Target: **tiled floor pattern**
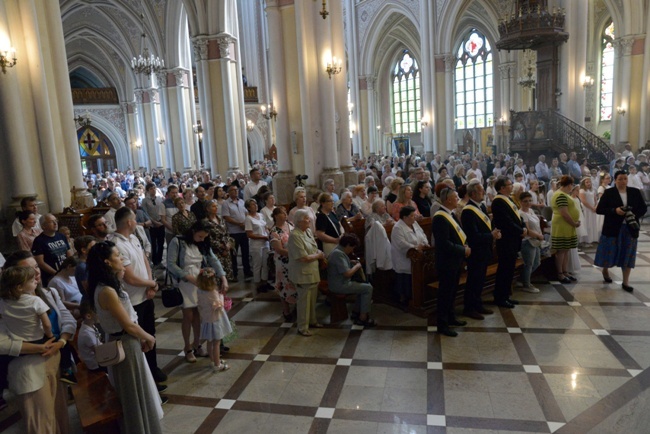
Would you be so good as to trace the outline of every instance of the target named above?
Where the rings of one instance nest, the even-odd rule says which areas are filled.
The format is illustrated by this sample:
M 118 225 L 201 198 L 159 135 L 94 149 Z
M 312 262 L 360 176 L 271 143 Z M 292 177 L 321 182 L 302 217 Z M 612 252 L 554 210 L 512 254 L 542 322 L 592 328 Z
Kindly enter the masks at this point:
M 278 300 L 272 294 L 254 295 L 250 284 L 236 284 L 230 293 L 236 301 L 230 317 L 236 322 L 240 337 L 230 344 L 229 371 L 212 375 L 206 359 L 187 365 L 181 355 L 180 310 L 158 307 L 157 335 L 159 360 L 170 375 L 163 424 L 165 433 L 460 433 L 538 432 L 543 433 L 647 433 L 650 429 L 650 269 L 650 236 L 644 232 L 639 241 L 639 253 L 631 281 L 636 290 L 631 295 L 620 289 L 620 268 L 609 271 L 616 283 L 603 284 L 599 270 L 593 267 L 594 249 L 581 253 L 582 269 L 578 283 L 568 285 L 538 280 L 539 295 L 515 291 L 515 298 L 522 302 L 514 310 L 500 309 L 484 321 L 470 320 L 456 339 L 439 336 L 429 322 L 384 305 L 373 305 L 373 315 L 381 326 L 369 329 L 353 326 L 350 321 L 316 330 L 311 338 L 298 336 L 294 324 L 282 323 Z M 0 425 L 8 432 L 19 432 L 15 417 L 5 410 Z M 327 307 L 322 303 L 317 310 L 327 324 Z

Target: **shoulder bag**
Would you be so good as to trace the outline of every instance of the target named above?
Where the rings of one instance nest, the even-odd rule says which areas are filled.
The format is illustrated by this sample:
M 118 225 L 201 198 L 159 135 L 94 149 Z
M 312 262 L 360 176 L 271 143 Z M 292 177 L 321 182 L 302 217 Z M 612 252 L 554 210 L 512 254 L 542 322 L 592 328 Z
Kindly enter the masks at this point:
M 174 284 L 174 279 L 167 269 L 166 273 L 164 286 L 161 291 L 161 294 L 163 306 L 169 308 L 176 307 L 183 304 L 183 296 L 178 286 L 178 284 Z M 180 268 L 180 244 L 182 240 L 178 239 L 178 251 L 177 264 Z
M 125 359 L 125 355 L 122 343 L 120 340 L 116 340 L 103 344 L 99 345 L 95 347 L 95 358 L 97 362 L 100 366 L 106 367 L 115 365 L 121 362 Z

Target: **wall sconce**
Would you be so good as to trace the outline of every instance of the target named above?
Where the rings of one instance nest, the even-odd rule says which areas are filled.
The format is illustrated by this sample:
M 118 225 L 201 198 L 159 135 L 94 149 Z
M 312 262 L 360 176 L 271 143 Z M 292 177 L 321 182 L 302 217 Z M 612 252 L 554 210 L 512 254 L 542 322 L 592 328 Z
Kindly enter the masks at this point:
M 422 117 L 421 122 L 421 126 L 422 128 L 426 128 L 429 124 L 429 119 L 428 115 L 426 115 Z
M 3 74 L 6 74 L 6 68 L 10 68 L 16 65 L 15 48 L 11 47 L 0 51 L 0 66 L 2 70 Z
M 355 134 L 356 132 L 356 124 L 354 122 L 350 122 L 350 130 L 351 134 Z
M 331 80 L 331 76 L 334 75 L 339 74 L 342 70 L 342 64 L 341 60 L 336 58 L 337 57 L 332 57 L 331 61 L 327 63 L 326 67 L 326 71 L 328 74 L 329 79 Z
M 201 120 L 197 120 L 197 125 L 196 123 L 193 127 L 193 132 L 198 135 L 200 140 L 202 139 L 202 135 L 203 129 L 201 122 Z
M 322 3 L 322 10 L 318 13 L 323 17 L 321 18 L 326 19 L 329 14 L 329 13 L 326 9 L 326 0 L 323 0 Z
M 142 142 L 139 140 L 135 140 L 137 141 L 133 142 L 133 146 L 134 146 L 138 149 L 140 149 L 142 146 Z
M 87 128 L 91 126 L 91 119 L 89 113 L 84 116 L 78 115 L 78 116 L 74 118 L 75 124 L 79 125 L 79 128 Z
M 593 78 L 589 76 L 585 76 L 582 80 L 582 85 L 585 89 L 594 85 L 594 80 Z
M 626 112 L 626 110 L 625 106 L 617 106 L 616 109 L 617 113 L 622 116 L 625 116 Z
M 166 143 L 166 140 L 164 138 L 160 138 L 160 137 L 156 139 L 157 143 L 162 146 Z
M 381 126 L 379 125 L 376 126 L 377 131 L 380 131 L 381 130 Z
M 249 119 L 248 119 L 246 123 L 246 127 L 247 131 L 252 131 L 255 127 L 255 123 Z
M 266 106 L 264 105 L 261 106 L 262 115 L 265 119 L 270 120 L 271 118 L 275 121 L 277 117 L 277 112 L 273 105 L 272 101 L 271 103 Z M 268 109 L 268 114 L 267 112 Z

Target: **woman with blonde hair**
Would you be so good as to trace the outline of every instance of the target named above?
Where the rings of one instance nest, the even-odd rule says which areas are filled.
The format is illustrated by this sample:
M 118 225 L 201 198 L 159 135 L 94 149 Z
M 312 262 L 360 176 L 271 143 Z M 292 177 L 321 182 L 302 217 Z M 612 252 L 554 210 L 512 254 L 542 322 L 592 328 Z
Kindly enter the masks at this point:
M 399 193 L 396 201 L 392 205 L 390 213 L 394 220 L 398 222 L 400 214 L 400 209 L 405 206 L 409 206 L 415 208 L 416 219 L 419 220 L 423 217 L 422 216 L 417 207 L 417 204 L 413 200 L 413 191 L 410 185 L 402 185 L 399 190 Z
M 404 183 L 404 179 L 400 177 L 396 177 L 396 178 L 392 180 L 389 186 L 390 192 L 386 197 L 385 201 L 386 201 L 387 208 L 389 213 L 391 212 L 392 205 L 397 199 L 400 188 Z

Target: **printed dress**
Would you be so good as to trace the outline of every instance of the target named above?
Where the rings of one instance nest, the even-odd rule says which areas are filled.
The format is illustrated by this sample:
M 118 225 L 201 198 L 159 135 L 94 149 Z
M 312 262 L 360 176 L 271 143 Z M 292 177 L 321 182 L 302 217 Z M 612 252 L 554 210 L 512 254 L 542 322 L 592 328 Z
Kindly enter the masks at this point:
M 232 263 L 230 251 L 225 245 L 229 243 L 231 247 L 234 247 L 234 240 L 229 235 L 224 220 L 218 216 L 215 220 L 208 219 L 209 225 L 210 226 L 209 233 L 210 245 L 214 253 L 220 261 L 227 278 L 229 280 L 233 280 Z
M 275 268 L 275 288 L 282 300 L 283 300 L 290 304 L 296 304 L 297 300 L 297 291 L 293 283 L 289 279 L 288 265 L 289 261 L 288 257 L 282 256 L 274 250 Z M 289 231 L 285 231 L 281 228 L 275 226 L 271 229 L 272 239 L 279 239 L 284 249 L 286 249 L 290 233 Z

